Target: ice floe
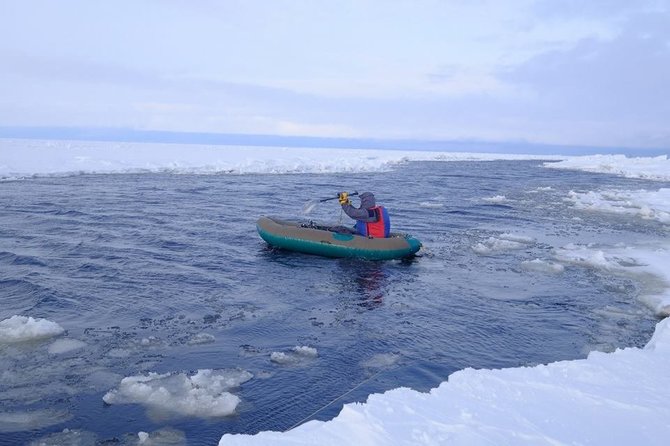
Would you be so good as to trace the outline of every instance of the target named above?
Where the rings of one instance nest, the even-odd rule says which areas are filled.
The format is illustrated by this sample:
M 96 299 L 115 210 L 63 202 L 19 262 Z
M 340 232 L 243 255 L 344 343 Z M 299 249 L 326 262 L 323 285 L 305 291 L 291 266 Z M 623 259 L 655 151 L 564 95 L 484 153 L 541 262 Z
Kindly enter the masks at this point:
M 292 365 L 301 363 L 306 360 L 313 359 L 319 356 L 316 348 L 305 346 L 296 346 L 286 352 L 272 352 L 269 359 L 274 363 L 282 365 Z
M 252 373 L 242 370 L 221 370 L 203 369 L 190 376 L 185 373 L 170 373 L 160 374 L 152 372 L 145 375 L 130 376 L 122 379 L 118 387 L 106 393 L 103 398 L 104 402 L 108 404 L 140 404 L 150 409 L 150 413 L 155 416 L 189 416 L 207 418 L 228 416 L 234 413 L 236 408 L 240 401 L 240 397 L 230 392 L 253 377 Z
M 0 321 L 0 343 L 12 343 L 30 341 L 44 339 L 54 337 L 63 333 L 64 329 L 57 323 L 41 318 L 37 318 L 15 315 L 7 319 Z

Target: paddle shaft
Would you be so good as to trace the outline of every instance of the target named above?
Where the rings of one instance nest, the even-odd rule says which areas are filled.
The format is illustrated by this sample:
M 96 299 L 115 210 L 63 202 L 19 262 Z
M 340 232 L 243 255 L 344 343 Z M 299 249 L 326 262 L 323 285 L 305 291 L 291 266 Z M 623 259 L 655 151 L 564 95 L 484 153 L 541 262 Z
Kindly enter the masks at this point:
M 324 202 L 332 200 L 339 199 L 339 195 L 335 197 L 332 197 L 319 200 L 319 202 Z M 351 197 L 352 196 L 357 196 L 358 194 L 358 192 L 354 192 L 348 195 Z

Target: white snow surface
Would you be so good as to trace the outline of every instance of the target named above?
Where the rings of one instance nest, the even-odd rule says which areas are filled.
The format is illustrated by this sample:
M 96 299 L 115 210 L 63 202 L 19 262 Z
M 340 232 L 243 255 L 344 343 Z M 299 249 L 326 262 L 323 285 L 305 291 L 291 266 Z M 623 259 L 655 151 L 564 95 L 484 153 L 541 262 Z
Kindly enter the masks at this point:
M 53 337 L 61 334 L 65 331 L 61 326 L 54 322 L 44 319 L 15 315 L 7 319 L 0 321 L 0 344 L 5 343 L 13 343 L 37 340 Z
M 273 174 L 290 173 L 362 172 L 389 170 L 394 165 L 408 161 L 432 160 L 443 161 L 476 161 L 530 159 L 564 159 L 557 156 L 414 151 L 267 147 L 255 147 L 145 143 L 126 143 L 0 139 L 0 179 L 10 180 L 36 176 L 60 176 L 87 173 L 122 173 L 157 172 L 211 174 L 238 174 L 261 173 Z

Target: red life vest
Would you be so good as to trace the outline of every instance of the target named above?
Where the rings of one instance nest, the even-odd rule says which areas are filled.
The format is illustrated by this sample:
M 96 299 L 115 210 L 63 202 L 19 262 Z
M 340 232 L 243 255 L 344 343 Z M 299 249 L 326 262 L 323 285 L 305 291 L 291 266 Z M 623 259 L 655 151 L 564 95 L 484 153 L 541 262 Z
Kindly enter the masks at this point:
M 362 235 L 374 238 L 385 238 L 389 236 L 390 230 L 390 221 L 388 213 L 384 207 L 380 206 L 376 206 L 368 209 L 374 212 L 377 217 L 377 221 L 373 222 L 367 222 L 357 221 L 356 226 L 357 232 Z

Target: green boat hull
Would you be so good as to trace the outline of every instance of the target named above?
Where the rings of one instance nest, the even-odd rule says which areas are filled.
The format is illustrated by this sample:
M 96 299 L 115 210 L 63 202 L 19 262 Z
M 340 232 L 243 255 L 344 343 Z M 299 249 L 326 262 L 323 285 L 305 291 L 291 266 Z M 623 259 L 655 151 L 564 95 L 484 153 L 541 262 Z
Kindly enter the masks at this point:
M 299 223 L 285 221 L 269 217 L 261 217 L 257 223 L 257 229 L 259 234 L 269 245 L 287 250 L 335 258 L 358 258 L 370 260 L 387 260 L 404 258 L 414 256 L 422 246 L 418 239 L 402 234 L 392 234 L 387 238 L 370 238 L 358 235 L 339 233 L 312 227 L 302 227 Z

